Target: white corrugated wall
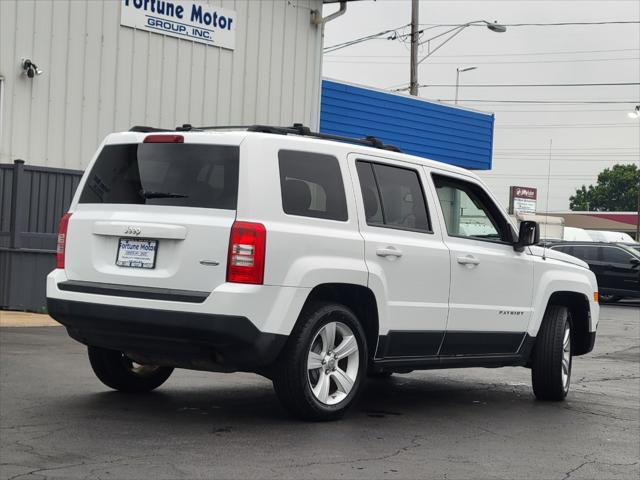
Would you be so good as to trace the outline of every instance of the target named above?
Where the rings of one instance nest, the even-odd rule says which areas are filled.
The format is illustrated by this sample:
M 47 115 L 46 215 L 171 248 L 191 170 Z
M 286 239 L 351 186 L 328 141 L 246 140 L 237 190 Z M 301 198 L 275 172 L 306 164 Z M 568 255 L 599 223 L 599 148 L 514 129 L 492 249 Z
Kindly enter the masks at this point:
M 285 125 L 299 122 L 318 128 L 321 67 L 321 28 L 310 24 L 310 10 L 322 9 L 322 0 L 238 0 L 200 1 L 236 10 L 236 47 L 233 51 L 120 26 L 120 0 L 0 0 L 0 77 L 4 77 L 0 145 L 0 163 L 8 163 L 19 157 L 30 164 L 83 170 L 103 136 L 111 132 L 126 130 L 133 125 L 172 127 L 186 123 L 197 125 L 231 125 L 259 123 Z M 45 72 L 31 80 L 22 74 L 21 61 L 28 57 Z

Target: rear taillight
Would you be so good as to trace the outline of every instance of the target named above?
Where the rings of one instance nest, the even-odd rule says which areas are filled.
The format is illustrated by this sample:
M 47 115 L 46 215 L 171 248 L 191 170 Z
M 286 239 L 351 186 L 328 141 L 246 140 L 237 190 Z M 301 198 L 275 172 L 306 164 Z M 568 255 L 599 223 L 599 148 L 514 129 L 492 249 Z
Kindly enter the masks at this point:
M 263 284 L 265 258 L 266 238 L 266 230 L 263 224 L 256 223 L 235 221 L 233 225 L 231 231 L 227 264 L 227 281 L 236 283 Z
M 69 220 L 72 214 L 70 213 L 65 213 L 60 220 L 58 234 L 57 238 L 56 261 L 56 268 L 61 269 L 65 268 L 65 251 L 67 235 L 68 226 Z

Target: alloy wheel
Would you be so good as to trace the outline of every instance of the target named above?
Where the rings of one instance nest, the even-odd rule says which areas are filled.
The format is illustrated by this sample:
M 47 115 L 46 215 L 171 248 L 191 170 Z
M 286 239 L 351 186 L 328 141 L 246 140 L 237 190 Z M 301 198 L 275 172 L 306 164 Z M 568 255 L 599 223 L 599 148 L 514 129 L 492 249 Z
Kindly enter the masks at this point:
M 566 323 L 564 332 L 563 341 L 562 364 L 562 385 L 565 392 L 567 392 L 569 388 L 570 375 L 571 371 L 571 341 L 570 326 L 568 322 Z
M 335 405 L 341 402 L 349 395 L 356 381 L 359 371 L 359 347 L 357 339 L 350 327 L 340 322 L 331 322 L 322 326 L 311 343 L 307 363 L 307 376 L 310 388 L 316 399 L 325 405 Z

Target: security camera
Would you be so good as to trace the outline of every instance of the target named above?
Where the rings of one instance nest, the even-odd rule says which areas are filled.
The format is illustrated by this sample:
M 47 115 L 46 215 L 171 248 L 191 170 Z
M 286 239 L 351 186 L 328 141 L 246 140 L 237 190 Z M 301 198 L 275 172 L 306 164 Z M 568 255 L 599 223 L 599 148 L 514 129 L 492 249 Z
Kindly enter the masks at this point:
M 22 63 L 22 67 L 24 71 L 28 78 L 34 78 L 37 74 L 38 76 L 44 73 L 40 68 L 29 59 L 23 59 Z

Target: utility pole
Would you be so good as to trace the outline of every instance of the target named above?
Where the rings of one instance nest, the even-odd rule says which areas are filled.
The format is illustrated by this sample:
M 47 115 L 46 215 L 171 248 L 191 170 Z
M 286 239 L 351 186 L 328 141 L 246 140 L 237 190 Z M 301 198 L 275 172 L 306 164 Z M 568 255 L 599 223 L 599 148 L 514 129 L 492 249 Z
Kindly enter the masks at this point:
M 419 0 L 412 0 L 411 23 L 411 46 L 410 57 L 410 94 L 414 96 L 418 96 L 418 74 L 417 70 L 418 66 L 418 45 L 419 13 Z

